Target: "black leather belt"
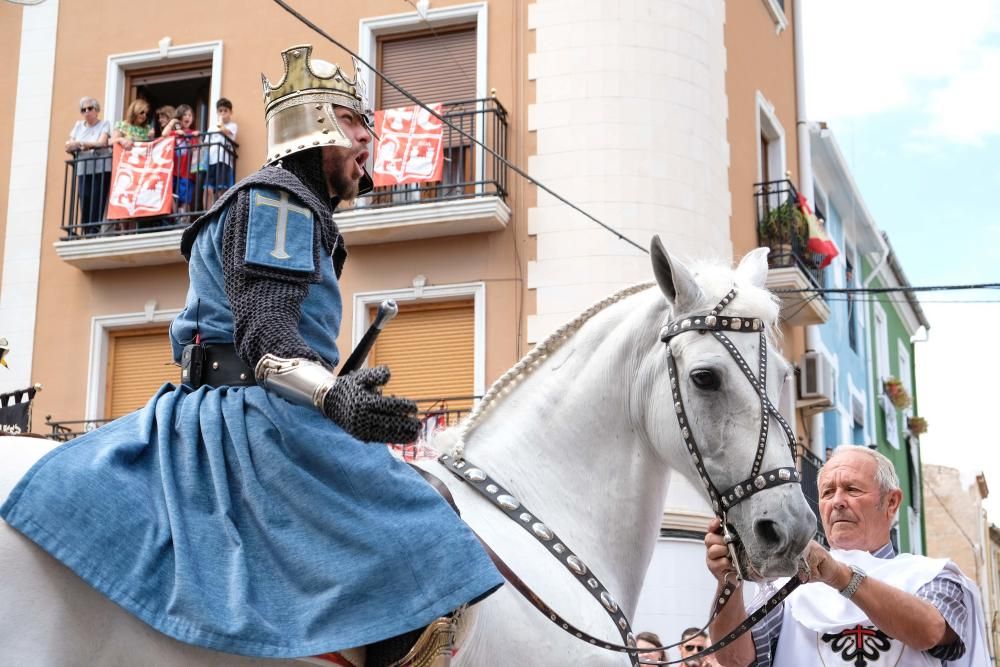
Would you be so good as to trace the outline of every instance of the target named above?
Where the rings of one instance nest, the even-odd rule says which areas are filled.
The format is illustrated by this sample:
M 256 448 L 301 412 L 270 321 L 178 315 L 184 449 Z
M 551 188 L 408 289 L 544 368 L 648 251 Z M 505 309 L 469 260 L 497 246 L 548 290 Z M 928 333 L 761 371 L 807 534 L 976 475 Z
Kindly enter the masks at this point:
M 205 385 L 214 387 L 227 386 L 249 386 L 256 385 L 254 369 L 241 360 L 232 344 L 208 344 L 198 345 L 192 344 L 185 347 L 181 365 L 182 370 L 181 383 L 196 388 Z

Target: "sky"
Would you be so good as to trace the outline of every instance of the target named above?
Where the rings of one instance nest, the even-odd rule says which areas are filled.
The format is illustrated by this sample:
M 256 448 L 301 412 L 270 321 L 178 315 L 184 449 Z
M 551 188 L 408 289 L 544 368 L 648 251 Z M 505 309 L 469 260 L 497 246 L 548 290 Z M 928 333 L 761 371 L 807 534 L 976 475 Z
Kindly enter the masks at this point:
M 1000 3 L 995 0 L 959 0 L 953 3 L 927 0 L 801 0 L 804 28 L 807 116 L 810 121 L 825 121 L 834 133 L 878 228 L 888 233 L 911 286 L 1000 282 L 1000 208 L 991 200 L 1000 190 L 1000 16 Z M 926 294 L 919 297 L 931 326 L 928 341 L 916 344 L 915 361 L 919 410 L 930 426 L 921 440 L 923 462 L 958 467 L 969 482 L 982 470 L 992 491 L 986 503 L 991 521 L 1000 525 L 1000 409 L 994 386 L 1000 375 L 1000 356 L 993 343 L 1000 338 L 1000 289 Z

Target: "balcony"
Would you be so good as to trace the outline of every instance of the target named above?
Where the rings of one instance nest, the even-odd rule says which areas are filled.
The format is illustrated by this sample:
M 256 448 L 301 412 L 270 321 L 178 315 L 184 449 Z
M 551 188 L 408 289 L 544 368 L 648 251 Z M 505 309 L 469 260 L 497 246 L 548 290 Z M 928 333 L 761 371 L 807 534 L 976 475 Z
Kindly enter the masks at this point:
M 336 216 L 337 224 L 348 245 L 360 245 L 499 231 L 506 229 L 511 213 L 507 198 L 507 169 L 499 160 L 446 125 L 443 129 L 444 167 L 441 182 L 380 187 L 358 198 L 354 208 L 343 211 Z M 451 123 L 506 158 L 507 154 L 507 112 L 495 98 L 444 103 L 443 116 Z
M 419 399 L 415 399 L 418 409 L 418 417 L 424 424 L 418 443 L 414 445 L 394 446 L 405 454 L 408 450 L 422 445 L 433 432 L 454 426 L 467 415 L 480 396 L 460 396 Z M 113 420 L 107 419 L 82 419 L 53 421 L 51 415 L 46 415 L 45 424 L 49 431 L 46 437 L 61 442 L 66 442 L 78 436 L 96 429 Z
M 210 207 L 206 191 L 210 152 L 220 152 L 220 160 L 229 163 L 235 172 L 238 145 L 220 132 L 200 133 L 189 146 L 177 151 L 178 156 L 185 156 L 190 162 L 192 186 L 188 203 L 183 205 L 176 191 L 170 214 L 122 220 L 107 220 L 107 205 L 111 174 L 111 154 L 95 156 L 93 151 L 81 152 L 66 162 L 61 222 L 62 237 L 53 244 L 60 258 L 82 270 L 95 270 L 166 264 L 184 261 L 179 252 L 180 238 L 185 227 Z
M 800 474 L 802 491 L 810 508 L 816 516 L 817 524 L 815 538 L 819 543 L 828 546 L 820 517 L 818 501 L 818 475 L 823 462 L 799 442 L 796 446 L 796 466 Z
M 776 292 L 781 301 L 781 318 L 785 323 L 795 326 L 815 325 L 825 323 L 830 318 L 830 308 L 819 292 L 802 292 L 789 290 L 806 290 L 823 288 L 822 271 L 819 267 L 819 259 L 807 249 L 808 232 L 804 218 L 799 208 L 797 191 L 789 179 L 754 184 L 754 191 L 759 247 L 770 247 L 767 288 Z

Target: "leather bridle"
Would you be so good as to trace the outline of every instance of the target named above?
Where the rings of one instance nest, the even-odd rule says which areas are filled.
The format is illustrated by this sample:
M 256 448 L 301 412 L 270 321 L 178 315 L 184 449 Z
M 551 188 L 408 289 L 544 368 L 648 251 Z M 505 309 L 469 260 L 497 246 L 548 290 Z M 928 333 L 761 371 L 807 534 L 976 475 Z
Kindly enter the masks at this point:
M 738 582 L 726 581 L 714 602 L 708 627 L 730 599 L 745 577 L 738 552 L 739 540 L 727 524 L 727 512 L 734 506 L 761 491 L 787 483 L 802 483 L 796 467 L 781 467 L 761 472 L 771 417 L 775 419 L 785 435 L 794 460 L 795 437 L 793 431 L 766 395 L 767 339 L 765 325 L 761 319 L 727 314 L 723 312 L 736 296 L 735 286 L 709 313 L 693 315 L 669 322 L 661 329 L 660 340 L 666 344 L 668 368 L 674 409 L 685 445 L 712 503 L 713 510 L 721 521 L 723 533 Z M 709 476 L 685 410 L 676 366 L 670 344 L 677 335 L 695 332 L 712 334 L 730 354 L 759 397 L 761 408 L 761 425 L 750 475 L 744 480 L 720 492 Z M 661 651 L 678 646 L 682 642 L 656 647 L 638 649 L 627 618 L 595 574 L 555 533 L 488 474 L 465 459 L 442 455 L 438 460 L 443 466 L 486 498 L 546 547 L 600 603 L 611 618 L 622 637 L 624 645 L 608 642 L 578 629 L 557 613 L 526 585 L 480 537 L 485 549 L 502 574 L 519 592 L 551 621 L 579 639 L 607 650 L 628 653 L 632 665 L 639 665 L 637 653 Z M 732 631 L 697 655 L 709 655 L 729 645 L 748 631 L 791 593 L 801 582 L 800 576 L 792 576 L 787 583 Z M 754 333 L 760 336 L 759 358 L 756 375 L 727 335 L 730 333 Z M 459 511 L 446 486 L 429 473 L 417 469 Z M 645 661 L 641 664 L 669 665 L 682 663 L 684 659 L 673 661 Z

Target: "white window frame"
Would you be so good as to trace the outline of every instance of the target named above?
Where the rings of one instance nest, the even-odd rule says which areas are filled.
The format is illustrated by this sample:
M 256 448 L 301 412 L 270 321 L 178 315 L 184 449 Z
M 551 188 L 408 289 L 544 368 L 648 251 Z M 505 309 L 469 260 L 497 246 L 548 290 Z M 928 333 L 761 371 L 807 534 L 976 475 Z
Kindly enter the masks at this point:
M 788 20 L 786 14 L 776 0 L 762 0 L 775 25 L 775 35 L 779 34 L 788 27 Z
M 898 370 L 899 378 L 907 392 L 912 397 L 913 393 L 912 380 L 912 372 L 910 352 L 907 345 L 903 339 L 897 339 Z
M 359 21 L 359 56 L 376 67 L 381 65 L 376 62 L 378 37 L 391 34 L 416 30 L 432 25 L 434 28 L 474 23 L 476 27 L 476 99 L 487 99 L 488 7 L 486 1 L 466 4 L 376 17 L 364 18 Z M 477 150 L 475 154 L 475 180 L 481 183 L 475 187 L 477 194 L 483 193 L 483 151 Z M 365 67 L 363 77 L 369 95 L 374 95 L 376 81 L 374 72 Z M 485 123 L 477 123 L 475 138 L 481 143 L 485 138 Z M 374 105 L 374 99 L 369 99 L 368 103 Z
M 876 389 L 879 394 L 883 393 L 881 383 L 891 375 L 889 356 L 887 317 L 886 313 L 879 302 L 874 302 L 873 307 L 876 342 L 876 366 L 878 374 L 879 385 Z
M 785 150 L 785 131 L 775 112 L 775 106 L 758 90 L 756 94 L 756 114 L 757 170 L 758 182 L 763 179 L 763 166 L 760 161 L 761 148 L 760 143 L 761 134 L 766 136 L 769 142 L 768 153 L 767 157 L 769 170 L 773 177 L 776 175 L 781 177 L 773 180 L 784 180 L 787 169 Z
M 109 55 L 107 63 L 105 100 L 104 104 L 105 116 L 113 125 L 116 120 L 123 118 L 124 109 L 126 73 L 130 70 L 157 64 L 178 64 L 201 60 L 210 55 L 212 61 L 209 100 L 211 105 L 222 96 L 222 74 L 223 42 L 219 40 L 175 46 L 170 45 L 169 38 L 163 38 L 158 49 L 154 49 Z
M 107 370 L 111 333 L 133 329 L 143 328 L 155 323 L 170 323 L 183 309 L 157 309 L 155 302 L 148 302 L 143 312 L 123 313 L 92 317 L 86 403 L 85 404 L 85 420 L 103 419 L 106 395 Z M 181 373 L 178 368 L 178 380 Z
M 908 532 L 910 544 L 910 552 L 916 555 L 923 555 L 923 545 L 921 537 L 920 524 L 920 513 L 915 511 L 910 505 L 906 506 L 908 525 Z
M 486 348 L 485 333 L 485 308 L 486 286 L 485 282 L 473 282 L 366 292 L 355 292 L 353 298 L 352 350 L 360 342 L 369 325 L 368 312 L 370 307 L 376 307 L 383 299 L 393 299 L 400 304 L 452 301 L 472 297 L 474 309 L 474 362 L 473 395 L 482 396 L 485 392 L 485 352 Z

